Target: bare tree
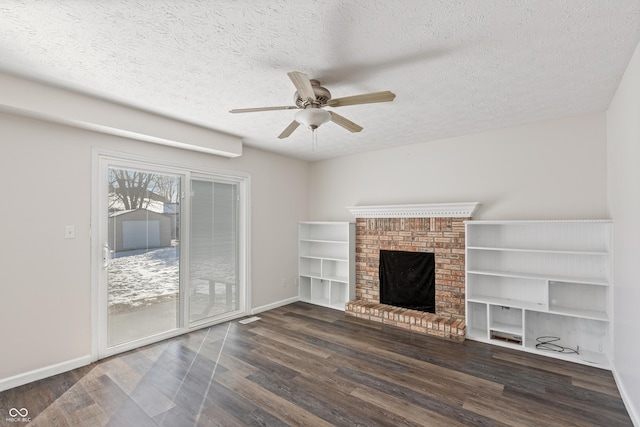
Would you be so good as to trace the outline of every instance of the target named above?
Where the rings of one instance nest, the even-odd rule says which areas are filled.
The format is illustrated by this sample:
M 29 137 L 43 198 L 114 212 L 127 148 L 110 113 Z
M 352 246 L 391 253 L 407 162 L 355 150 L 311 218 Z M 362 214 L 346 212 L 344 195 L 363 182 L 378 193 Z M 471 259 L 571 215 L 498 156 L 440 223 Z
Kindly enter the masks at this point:
M 155 180 L 156 184 L 156 191 L 157 195 L 161 197 L 163 202 L 168 203 L 177 203 L 179 200 L 179 194 L 180 190 L 179 181 L 176 176 L 162 175 L 157 175 Z
M 156 184 L 154 178 L 155 174 L 131 170 L 117 169 L 111 169 L 109 175 L 110 208 L 119 204 L 126 210 L 146 208 L 151 200 L 150 196 Z

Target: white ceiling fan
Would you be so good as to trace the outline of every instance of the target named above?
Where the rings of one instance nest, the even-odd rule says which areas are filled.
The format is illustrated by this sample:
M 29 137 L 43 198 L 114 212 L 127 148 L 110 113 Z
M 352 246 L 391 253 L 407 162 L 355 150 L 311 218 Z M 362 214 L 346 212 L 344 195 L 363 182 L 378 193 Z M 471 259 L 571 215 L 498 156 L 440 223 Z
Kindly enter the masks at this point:
M 396 95 L 389 91 L 376 92 L 340 98 L 332 99 L 331 94 L 326 88 L 322 87 L 319 81 L 310 79 L 306 74 L 296 71 L 287 73 L 296 89 L 294 96 L 295 106 L 281 106 L 235 109 L 230 110 L 231 113 L 239 113 L 297 109 L 302 110 L 295 114 L 295 118 L 277 138 L 283 139 L 290 136 L 301 123 L 311 129 L 315 137 L 315 132 L 318 127 L 326 122 L 331 121 L 352 132 L 360 132 L 363 128 L 350 120 L 332 111 L 323 110 L 323 107 L 339 107 L 343 106 L 392 101 Z

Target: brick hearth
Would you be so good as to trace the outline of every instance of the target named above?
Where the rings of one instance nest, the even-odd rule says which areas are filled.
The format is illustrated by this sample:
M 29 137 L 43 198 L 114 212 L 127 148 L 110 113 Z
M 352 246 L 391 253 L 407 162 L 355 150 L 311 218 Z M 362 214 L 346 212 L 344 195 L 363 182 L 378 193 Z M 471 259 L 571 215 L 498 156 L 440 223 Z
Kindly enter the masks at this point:
M 463 341 L 465 333 L 465 238 L 464 221 L 471 217 L 439 217 L 435 218 L 356 218 L 356 299 L 346 304 L 346 314 L 456 341 Z M 391 250 L 431 252 L 435 255 L 435 286 L 436 314 L 379 304 L 379 279 L 378 275 L 380 250 Z

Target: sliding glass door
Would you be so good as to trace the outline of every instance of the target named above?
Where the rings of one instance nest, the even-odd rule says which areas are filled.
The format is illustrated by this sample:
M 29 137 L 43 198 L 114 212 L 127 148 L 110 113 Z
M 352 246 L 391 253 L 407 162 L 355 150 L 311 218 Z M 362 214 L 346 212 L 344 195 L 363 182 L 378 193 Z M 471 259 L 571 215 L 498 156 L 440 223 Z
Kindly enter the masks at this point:
M 192 323 L 238 310 L 239 306 L 238 271 L 238 193 L 237 184 L 231 183 L 217 182 L 210 179 L 199 178 L 191 180 L 191 206 L 189 276 L 190 293 L 189 318 Z
M 98 226 L 94 241 L 96 271 L 97 311 L 99 342 L 99 357 L 111 355 L 204 326 L 246 314 L 246 212 L 243 202 L 248 177 L 238 177 L 142 162 L 105 157 L 99 159 L 98 196 L 94 204 Z
M 107 346 L 111 347 L 177 329 L 179 325 L 180 289 L 180 212 L 183 176 L 126 168 L 109 167 L 108 172 L 108 240 L 105 247 L 105 265 L 107 272 Z

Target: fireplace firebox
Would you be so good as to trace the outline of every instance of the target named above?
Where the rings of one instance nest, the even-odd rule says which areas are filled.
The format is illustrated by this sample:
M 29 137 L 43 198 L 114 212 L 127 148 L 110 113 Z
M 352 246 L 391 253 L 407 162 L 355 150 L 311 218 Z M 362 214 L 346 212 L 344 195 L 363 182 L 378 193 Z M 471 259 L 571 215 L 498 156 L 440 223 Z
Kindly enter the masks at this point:
M 379 278 L 380 288 L 380 303 L 415 310 L 435 313 L 435 261 L 433 253 L 390 250 L 380 250 Z

